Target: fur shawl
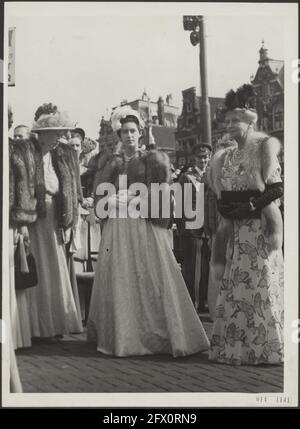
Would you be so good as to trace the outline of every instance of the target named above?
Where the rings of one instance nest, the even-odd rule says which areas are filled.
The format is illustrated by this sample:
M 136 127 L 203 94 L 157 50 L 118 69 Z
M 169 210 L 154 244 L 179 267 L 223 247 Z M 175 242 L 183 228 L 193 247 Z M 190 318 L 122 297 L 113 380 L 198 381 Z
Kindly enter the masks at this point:
M 129 161 L 126 170 L 128 187 L 129 185 L 137 182 L 146 184 L 148 186 L 152 183 L 159 183 L 170 182 L 170 164 L 169 157 L 163 152 L 155 150 L 144 152 L 139 152 L 139 156 Z M 124 155 L 122 154 L 115 154 L 105 159 L 101 166 L 96 173 L 95 178 L 94 191 L 96 191 L 97 186 L 101 183 L 108 182 L 114 184 L 118 190 L 118 176 L 125 173 L 125 164 Z
M 96 190 L 98 184 L 105 182 L 113 183 L 117 190 L 119 186 L 118 176 L 122 174 L 127 174 L 127 181 L 128 187 L 134 183 L 144 183 L 149 188 L 152 183 L 170 183 L 171 179 L 171 174 L 170 161 L 168 155 L 161 151 L 153 150 L 144 152 L 140 152 L 139 156 L 129 161 L 125 172 L 125 162 L 123 154 L 114 155 L 108 160 L 102 170 L 98 171 L 98 180 L 96 181 L 94 189 Z M 152 219 L 152 222 L 160 226 L 167 227 L 169 224 L 170 220 L 161 218 L 162 219 Z M 95 195 L 95 207 L 98 199 Z
M 37 219 L 46 215 L 44 171 L 43 164 L 43 157 L 40 146 L 37 140 L 16 141 L 10 140 L 9 153 L 10 151 L 9 187 L 10 224 L 18 226 L 34 223 Z M 53 165 L 59 181 L 59 192 L 56 197 L 57 201 L 56 207 L 59 227 L 66 229 L 76 224 L 78 217 L 78 203 L 82 201 L 82 194 L 79 170 L 79 165 L 76 152 L 70 146 L 63 144 L 59 144 L 52 152 Z
M 57 196 L 57 210 L 59 227 L 66 229 L 75 225 L 78 218 L 78 203 L 83 201 L 78 160 L 76 151 L 71 147 L 60 142 L 57 147 L 52 152 L 53 165 L 59 181 L 59 192 Z
M 137 182 L 143 183 L 147 186 L 149 186 L 153 183 L 170 183 L 171 178 L 170 177 L 171 170 L 169 157 L 165 153 L 161 151 L 153 150 L 145 152 L 141 152 L 139 157 L 133 159 L 129 162 L 127 167 L 128 185 Z
M 28 225 L 36 221 L 38 217 L 44 217 L 46 212 L 45 199 L 44 173 L 42 155 L 39 145 L 36 140 L 29 140 L 15 141 L 11 139 L 9 141 L 9 202 L 10 224 L 16 226 Z
M 265 190 L 265 185 L 278 166 L 278 159 L 277 157 L 280 150 L 280 143 L 276 138 L 268 136 L 267 134 L 259 132 L 253 132 L 243 150 L 243 159 L 247 161 L 244 164 L 247 180 L 248 188 L 252 190 L 258 190 L 262 192 Z M 211 161 L 207 176 L 208 183 L 212 190 L 216 193 L 219 199 L 222 190 L 224 189 L 221 182 L 222 174 L 222 170 L 227 154 L 237 149 L 233 147 L 230 147 L 219 151 L 214 155 Z

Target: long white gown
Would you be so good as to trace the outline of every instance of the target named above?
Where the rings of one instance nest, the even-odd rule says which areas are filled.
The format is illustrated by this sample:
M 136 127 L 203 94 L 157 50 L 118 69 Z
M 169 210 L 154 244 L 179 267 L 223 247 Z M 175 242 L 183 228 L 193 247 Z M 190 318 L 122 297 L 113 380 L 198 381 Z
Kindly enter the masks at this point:
M 91 300 L 88 324 L 88 341 L 97 343 L 97 350 L 105 354 L 119 356 L 158 354 L 171 354 L 175 357 L 184 356 L 206 350 L 209 346 L 209 342 L 201 322 L 195 310 L 171 247 L 169 230 L 152 224 L 150 220 L 140 218 L 134 219 L 130 218 L 108 219 L 103 229 Z
M 82 324 L 81 319 L 77 311 L 71 285 L 69 273 L 63 244 L 58 241 L 57 232 L 57 218 L 55 208 L 55 199 L 50 195 L 46 193 L 46 206 L 47 214 L 45 218 L 41 218 L 29 227 L 29 235 L 31 243 L 31 250 L 36 262 L 38 278 L 38 286 L 27 290 L 27 295 L 29 302 L 29 310 L 31 325 L 32 337 L 53 337 L 57 335 L 72 333 L 78 333 L 82 331 Z M 45 166 L 45 181 L 46 189 L 53 194 L 58 191 L 58 180 L 51 163 L 50 155 L 44 157 Z

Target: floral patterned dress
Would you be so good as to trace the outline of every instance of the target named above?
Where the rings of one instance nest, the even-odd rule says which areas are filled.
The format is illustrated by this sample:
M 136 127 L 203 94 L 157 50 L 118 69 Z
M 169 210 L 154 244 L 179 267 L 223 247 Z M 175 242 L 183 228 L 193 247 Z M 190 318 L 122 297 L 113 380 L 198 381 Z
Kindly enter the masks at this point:
M 233 235 L 227 244 L 225 271 L 216 305 L 216 317 L 213 327 L 209 356 L 211 360 L 229 364 L 246 364 L 250 365 L 263 364 L 277 364 L 283 362 L 283 342 L 284 338 L 283 313 L 283 258 L 282 251 L 274 251 L 270 253 L 267 248 L 267 235 L 261 219 L 245 219 L 233 221 Z M 244 167 L 247 160 L 243 159 L 243 152 L 234 148 L 227 151 L 222 170 L 221 179 L 224 190 L 230 191 L 247 190 L 247 184 Z M 268 183 L 280 182 L 280 168 L 279 164 Z

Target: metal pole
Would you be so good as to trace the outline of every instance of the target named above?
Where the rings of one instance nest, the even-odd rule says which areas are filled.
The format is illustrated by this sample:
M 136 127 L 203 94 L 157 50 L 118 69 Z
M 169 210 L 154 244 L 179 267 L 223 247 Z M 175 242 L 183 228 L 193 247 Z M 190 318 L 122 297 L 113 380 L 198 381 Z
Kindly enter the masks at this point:
M 201 92 L 202 106 L 202 115 L 203 126 L 202 141 L 211 145 L 211 116 L 210 105 L 208 95 L 208 82 L 207 75 L 206 52 L 206 43 L 205 26 L 204 17 L 201 15 L 199 23 L 199 34 L 200 38 L 199 49 L 200 71 Z

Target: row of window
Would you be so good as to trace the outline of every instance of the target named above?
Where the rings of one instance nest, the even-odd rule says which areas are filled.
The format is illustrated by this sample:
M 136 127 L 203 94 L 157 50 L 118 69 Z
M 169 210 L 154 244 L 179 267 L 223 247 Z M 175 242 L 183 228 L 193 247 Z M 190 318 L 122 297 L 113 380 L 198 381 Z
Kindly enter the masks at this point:
M 193 117 L 183 119 L 179 119 L 178 122 L 178 127 L 179 129 L 186 128 L 191 128 L 196 125 L 199 124 L 200 124 L 201 121 L 200 116 L 195 117 L 197 118 Z
M 277 111 L 279 112 L 273 112 L 273 116 L 270 118 L 265 117 L 261 119 L 260 124 L 260 126 L 263 131 L 268 131 L 282 129 L 284 128 L 284 117 L 283 112 Z
M 274 127 L 275 129 L 282 128 L 283 128 L 283 124 L 284 110 L 283 104 L 279 103 L 277 103 L 273 108 L 273 117 Z M 178 127 L 179 129 L 186 128 L 191 128 L 196 125 L 200 124 L 201 120 L 200 116 L 197 115 L 196 117 L 192 117 L 180 119 L 178 119 Z M 214 121 L 214 127 L 212 128 L 219 128 L 218 125 L 219 121 L 217 121 L 216 114 L 213 123 Z M 220 125 L 224 126 L 222 125 L 220 121 Z
M 195 144 L 199 142 L 197 139 L 198 138 L 190 138 L 183 140 L 179 142 L 178 143 L 178 150 L 181 151 L 187 151 L 187 152 L 191 151 L 191 150 Z

